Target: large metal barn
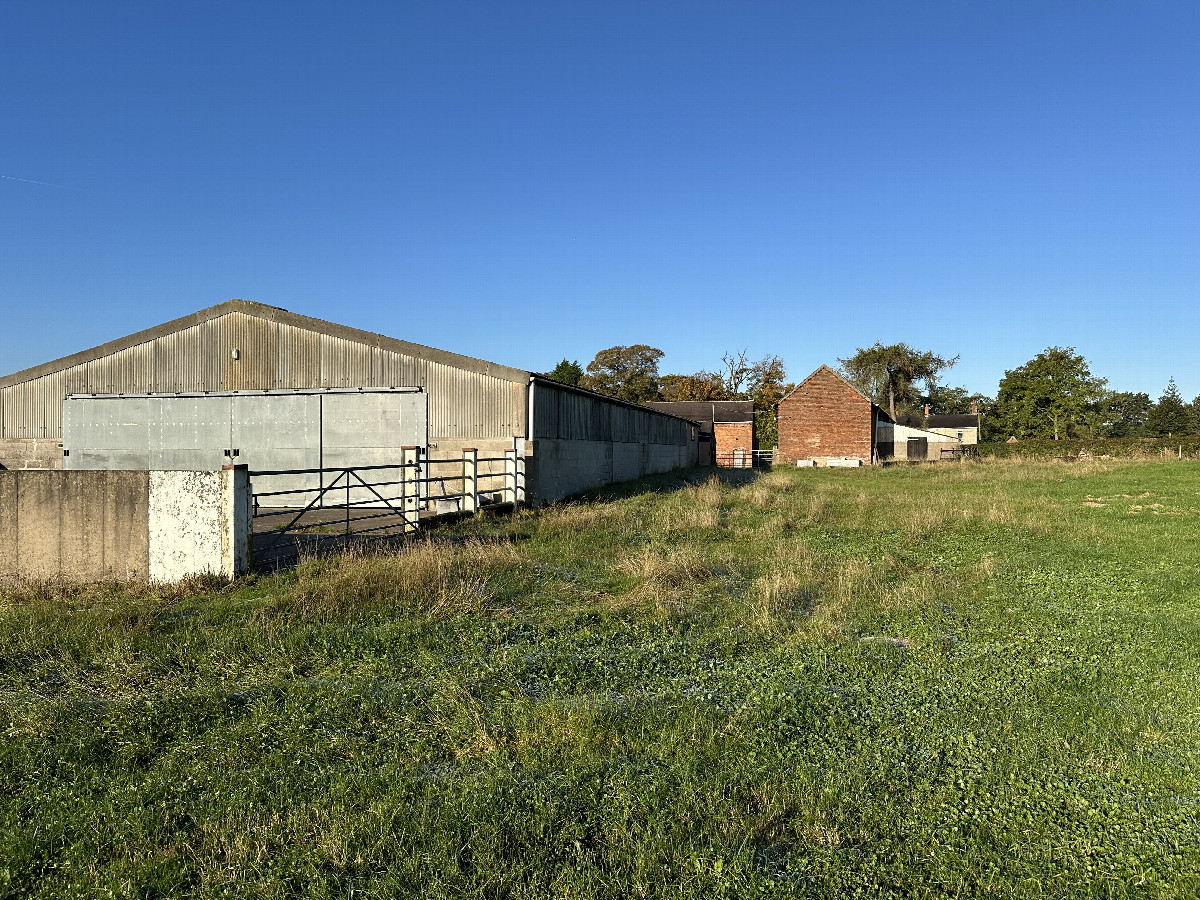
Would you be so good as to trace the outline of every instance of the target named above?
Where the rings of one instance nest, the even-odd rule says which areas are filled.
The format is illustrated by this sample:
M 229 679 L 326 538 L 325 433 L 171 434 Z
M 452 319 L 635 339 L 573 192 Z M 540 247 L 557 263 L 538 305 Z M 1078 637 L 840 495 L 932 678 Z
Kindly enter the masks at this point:
M 231 300 L 196 313 L 0 379 L 0 468 L 62 468 L 64 400 L 91 395 L 155 395 L 333 389 L 420 388 L 427 398 L 424 450 L 431 460 L 461 459 L 464 449 L 475 448 L 481 456 L 495 458 L 510 450 L 522 462 L 524 501 L 541 505 L 591 488 L 697 463 L 697 428 L 694 422 L 551 381 L 537 374 L 316 319 L 250 301 Z

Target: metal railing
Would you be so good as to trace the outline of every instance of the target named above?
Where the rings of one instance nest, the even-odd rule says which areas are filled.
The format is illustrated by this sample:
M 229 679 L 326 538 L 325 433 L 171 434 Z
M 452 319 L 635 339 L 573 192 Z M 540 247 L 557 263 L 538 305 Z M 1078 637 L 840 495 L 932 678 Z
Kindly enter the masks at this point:
M 739 448 L 731 450 L 720 451 L 715 453 L 715 463 L 718 467 L 733 468 L 769 468 L 773 463 L 775 450 L 747 450 Z
M 318 552 L 332 546 L 344 546 L 348 538 L 405 536 L 418 530 L 423 512 L 436 514 L 461 512 L 476 513 L 484 506 L 512 504 L 515 509 L 523 498 L 522 464 L 514 448 L 500 456 L 480 457 L 475 449 L 465 449 L 461 458 L 431 459 L 419 447 L 405 447 L 398 463 L 338 468 L 261 470 L 249 471 L 253 501 L 253 545 L 256 565 L 269 565 L 299 557 L 303 551 Z M 317 483 L 266 489 L 274 479 L 313 479 Z M 501 471 L 480 472 L 481 465 L 490 467 L 502 463 Z M 455 504 L 448 510 L 442 504 Z

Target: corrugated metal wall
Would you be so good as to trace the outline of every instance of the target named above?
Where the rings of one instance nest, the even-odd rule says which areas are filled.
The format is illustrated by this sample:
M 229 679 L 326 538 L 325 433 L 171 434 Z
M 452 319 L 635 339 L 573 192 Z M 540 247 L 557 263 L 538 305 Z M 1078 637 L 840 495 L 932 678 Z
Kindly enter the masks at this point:
M 634 407 L 552 385 L 539 380 L 534 387 L 534 439 L 574 440 L 687 445 L 695 439 L 695 426 L 688 422 L 645 408 Z
M 421 386 L 429 392 L 429 434 L 431 438 L 499 438 L 525 435 L 525 384 L 463 370 L 436 362 L 238 313 L 231 313 L 107 356 L 0 390 L 0 438 L 61 438 L 62 400 L 70 393 L 160 392 L 285 389 L 289 388 Z

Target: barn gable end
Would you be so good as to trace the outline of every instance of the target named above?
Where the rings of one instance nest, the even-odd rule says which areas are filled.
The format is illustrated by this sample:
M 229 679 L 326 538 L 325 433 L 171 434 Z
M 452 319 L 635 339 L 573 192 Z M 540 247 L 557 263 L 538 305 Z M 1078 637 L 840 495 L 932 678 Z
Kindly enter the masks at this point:
M 843 457 L 858 458 L 866 462 L 873 461 L 875 406 L 870 400 L 828 366 L 822 365 L 778 404 L 778 423 L 779 439 L 777 460 L 789 463 L 804 459 L 837 458 Z

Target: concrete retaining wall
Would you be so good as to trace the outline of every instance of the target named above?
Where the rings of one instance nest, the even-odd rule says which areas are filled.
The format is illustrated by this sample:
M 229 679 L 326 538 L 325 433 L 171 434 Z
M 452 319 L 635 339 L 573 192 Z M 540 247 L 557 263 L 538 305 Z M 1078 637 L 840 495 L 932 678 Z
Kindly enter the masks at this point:
M 149 472 L 126 472 L 0 471 L 0 575 L 39 579 L 61 577 L 74 581 L 117 579 L 145 580 L 148 576 L 149 534 L 147 529 Z
M 42 579 L 59 577 L 78 582 L 113 579 L 172 582 L 197 574 L 214 574 L 232 578 L 247 571 L 251 500 L 245 467 L 229 467 L 217 472 L 72 471 L 0 471 L 0 577 Z
M 556 501 L 597 487 L 696 464 L 696 445 L 656 444 L 604 441 L 556 440 L 541 439 L 527 444 L 526 475 L 532 502 L 540 504 Z

